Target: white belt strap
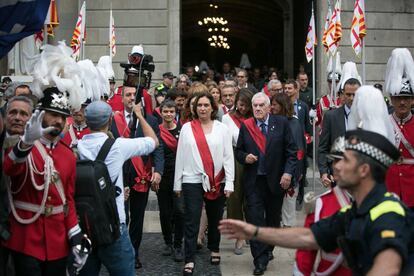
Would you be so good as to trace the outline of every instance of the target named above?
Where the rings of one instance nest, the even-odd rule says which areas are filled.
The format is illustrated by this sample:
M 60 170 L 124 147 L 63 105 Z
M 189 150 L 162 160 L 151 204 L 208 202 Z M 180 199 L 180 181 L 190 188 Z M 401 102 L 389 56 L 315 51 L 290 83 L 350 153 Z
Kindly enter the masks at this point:
M 331 253 L 327 253 L 323 251 L 321 251 L 321 258 L 330 261 L 334 263 L 326 270 L 322 272 L 316 272 L 315 270 L 315 275 L 318 276 L 326 276 L 330 275 L 341 266 L 344 260 L 343 254 L 341 253 L 338 255 L 333 254 Z
M 78 140 L 74 132 L 73 126 L 72 123 L 69 127 L 69 130 L 68 131 L 72 141 L 71 140 L 71 144 L 70 147 L 74 147 L 72 146 L 77 145 L 78 141 Z
M 55 169 L 53 165 L 53 168 L 52 183 L 54 183 L 57 190 L 59 194 L 63 204 L 64 206 L 66 203 L 66 197 L 64 191 L 63 185 L 57 171 Z M 44 160 L 48 159 L 46 158 L 51 158 L 47 153 L 43 145 L 38 141 L 36 141 L 34 145 L 38 150 Z
M 348 196 L 347 196 L 343 190 L 342 190 L 337 186 L 336 185 L 333 189 L 333 191 L 341 207 L 342 208 L 350 205 L 350 201 Z
M 57 206 L 45 205 L 43 206 L 26 202 L 15 200 L 14 201 L 14 206 L 19 209 L 36 213 L 39 212 L 42 214 L 46 215 L 46 216 L 59 214 L 64 212 L 64 206 L 62 205 Z
M 395 120 L 392 115 L 389 116 L 391 117 L 390 119 L 393 125 L 395 131 L 398 136 L 397 138 L 399 138 L 402 140 L 398 141 L 396 139 L 396 147 L 399 148 L 400 141 L 401 142 L 402 142 L 404 146 L 413 158 L 414 158 L 414 149 L 413 147 L 402 133 L 400 128 Z
M 397 162 L 397 164 L 412 165 L 414 165 L 414 159 L 407 159 L 403 158 L 403 159 Z

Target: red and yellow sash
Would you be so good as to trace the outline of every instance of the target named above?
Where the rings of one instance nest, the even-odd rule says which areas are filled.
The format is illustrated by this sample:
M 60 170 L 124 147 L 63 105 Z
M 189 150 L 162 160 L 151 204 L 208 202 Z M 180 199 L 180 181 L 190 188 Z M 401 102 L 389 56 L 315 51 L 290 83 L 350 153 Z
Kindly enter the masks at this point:
M 210 200 L 213 200 L 219 197 L 221 191 L 220 187 L 220 183 L 224 178 L 225 174 L 222 168 L 218 174 L 219 175 L 214 176 L 214 164 L 213 160 L 206 138 L 202 129 L 201 124 L 199 120 L 192 120 L 191 123 L 192 130 L 197 146 L 199 152 L 201 157 L 205 173 L 206 173 L 209 179 L 210 185 L 210 191 L 205 193 L 205 197 Z
M 259 149 L 262 154 L 265 154 L 266 150 L 266 138 L 256 124 L 256 122 L 254 118 L 249 118 L 244 121 L 244 123 L 250 135 L 258 147 Z
M 152 174 L 152 165 L 151 158 L 149 158 L 145 165 L 140 156 L 136 156 L 131 158 L 132 163 L 137 175 L 135 179 L 135 183 L 133 187 L 132 187 L 135 191 L 140 192 L 147 192 L 149 188 Z M 130 130 L 126 122 L 123 112 L 117 112 L 114 114 L 114 118 L 119 135 L 125 138 L 130 138 Z
M 163 141 L 167 146 L 170 149 L 176 154 L 178 142 L 176 138 L 171 134 L 169 130 L 165 128 L 161 123 L 159 126 L 160 130 L 160 134 L 161 138 Z
M 230 118 L 232 119 L 236 126 L 240 129 L 241 125 L 241 123 L 245 121 L 245 118 L 244 117 L 240 117 L 240 118 L 236 116 L 232 113 L 229 113 Z

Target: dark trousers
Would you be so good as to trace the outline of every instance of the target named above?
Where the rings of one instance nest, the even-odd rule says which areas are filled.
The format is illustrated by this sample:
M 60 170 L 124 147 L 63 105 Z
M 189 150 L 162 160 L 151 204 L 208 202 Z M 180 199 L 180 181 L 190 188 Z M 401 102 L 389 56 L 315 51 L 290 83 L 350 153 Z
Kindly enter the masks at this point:
M 174 248 L 181 248 L 182 244 L 183 235 L 184 227 L 184 214 L 183 197 L 177 197 L 173 191 L 174 177 L 174 173 L 170 174 L 164 174 L 161 181 L 159 190 L 158 190 L 157 194 L 159 209 L 160 222 L 163 236 L 164 240 L 167 245 L 173 245 L 173 233 L 174 235 Z
M 237 219 L 240 220 L 244 220 L 244 200 L 243 177 L 243 165 L 241 165 L 236 159 L 235 161 L 235 171 L 234 190 L 230 197 L 227 200 L 227 218 Z
M 245 187 L 246 193 L 245 192 L 246 200 L 246 221 L 258 226 L 280 227 L 281 211 L 283 200 L 283 194 L 279 195 L 276 195 L 270 191 L 267 181 L 266 176 L 257 176 L 254 187 Z M 254 265 L 262 264 L 263 265 L 267 265 L 268 261 L 268 251 L 272 252 L 274 247 L 257 241 L 251 241 L 250 244 L 251 252 L 254 259 Z
M 220 234 L 218 227 L 219 222 L 222 218 L 225 199 L 224 194 L 214 200 L 209 200 L 204 197 L 204 191 L 201 183 L 182 183 L 182 192 L 184 199 L 185 220 L 184 224 L 185 254 L 185 263 L 194 262 L 194 257 L 196 250 L 197 242 L 197 238 L 199 230 L 200 218 L 203 204 L 203 200 L 205 203 L 205 207 L 208 220 L 208 249 L 213 252 L 219 252 L 220 238 Z M 222 191 L 223 193 L 224 186 L 222 186 Z
M 149 191 L 145 192 L 137 192 L 131 188 L 129 200 L 129 213 L 130 217 L 129 222 L 129 233 L 131 241 L 135 251 L 135 257 L 138 257 L 139 249 L 142 239 L 144 218 L 146 206 L 148 201 L 148 197 Z
M 0 244 L 0 276 L 11 276 L 15 275 L 14 270 L 13 264 L 11 259 L 12 259 L 10 255 L 10 250 Z
M 31 256 L 26 255 L 18 252 L 12 251 L 12 255 L 14 262 L 15 266 L 15 270 L 16 276 L 66 276 L 66 266 L 67 262 L 66 258 L 50 261 L 41 261 Z

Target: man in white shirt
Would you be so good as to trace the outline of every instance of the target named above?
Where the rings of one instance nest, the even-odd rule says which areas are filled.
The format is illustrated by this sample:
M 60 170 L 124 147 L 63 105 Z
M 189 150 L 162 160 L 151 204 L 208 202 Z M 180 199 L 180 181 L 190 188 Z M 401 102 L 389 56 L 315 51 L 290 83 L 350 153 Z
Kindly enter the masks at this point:
M 126 275 L 130 276 L 135 275 L 135 266 L 134 250 L 128 234 L 124 204 L 124 190 L 122 168 L 124 162 L 134 156 L 147 155 L 151 153 L 159 144 L 157 137 L 152 129 L 142 115 L 140 105 L 134 105 L 133 110 L 142 129 L 145 137 L 132 139 L 126 138 L 120 138 L 116 139 L 105 161 L 112 181 L 116 181 L 116 189 L 119 194 L 116 198 L 117 208 L 121 226 L 121 235 L 119 239 L 109 246 L 101 247 L 96 248 L 89 257 L 87 262 L 79 275 L 99 275 L 100 267 L 103 263 L 111 275 Z M 86 134 L 78 144 L 78 148 L 80 159 L 84 159 L 95 160 L 100 149 L 108 137 L 107 133 L 112 121 L 112 110 L 110 106 L 104 102 L 97 101 L 90 104 L 85 110 L 85 115 L 88 125 L 91 130 L 91 134 Z

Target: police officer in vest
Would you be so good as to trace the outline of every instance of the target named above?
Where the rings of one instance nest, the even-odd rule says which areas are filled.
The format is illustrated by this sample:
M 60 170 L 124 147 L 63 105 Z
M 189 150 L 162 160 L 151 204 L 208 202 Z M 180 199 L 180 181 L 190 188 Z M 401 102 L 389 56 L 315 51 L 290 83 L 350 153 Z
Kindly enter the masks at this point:
M 387 168 L 398 159 L 399 153 L 393 144 L 385 137 L 377 133 L 360 129 L 346 132 L 344 158 L 335 164 L 335 168 L 339 170 L 340 180 L 338 185 L 348 191 L 353 197 L 353 204 L 343 208 L 331 217 L 319 221 L 313 224 L 310 229 L 302 228 L 289 228 L 281 229 L 260 227 L 236 220 L 223 220 L 219 228 L 222 233 L 234 239 L 254 239 L 274 245 L 292 248 L 315 249 L 321 249 L 328 252 L 341 248 L 348 265 L 352 270 L 354 275 L 413 275 L 413 270 L 410 270 L 414 255 L 413 229 L 414 217 L 412 212 L 397 198 L 386 190 L 384 182 Z
M 159 106 L 163 100 L 164 100 L 168 90 L 171 88 L 172 88 L 174 78 L 176 78 L 176 76 L 174 76 L 172 72 L 167 72 L 162 75 L 163 77 L 163 82 L 159 84 L 155 87 L 154 93 L 154 97 L 156 101 L 156 106 Z

